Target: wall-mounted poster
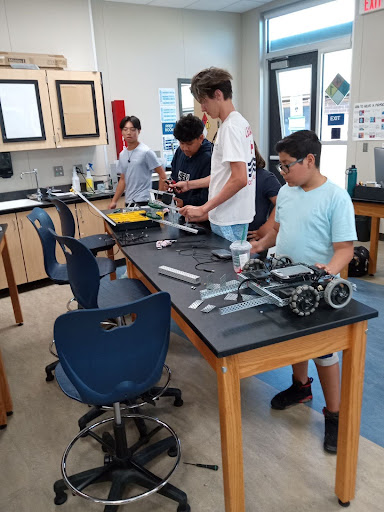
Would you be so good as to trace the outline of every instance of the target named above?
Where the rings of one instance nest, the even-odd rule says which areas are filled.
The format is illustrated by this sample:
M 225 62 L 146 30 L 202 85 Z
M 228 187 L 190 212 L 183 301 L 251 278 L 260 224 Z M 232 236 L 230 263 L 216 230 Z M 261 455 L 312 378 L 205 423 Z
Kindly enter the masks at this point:
M 166 160 L 166 166 L 170 166 L 175 152 L 179 144 L 179 142 L 173 137 L 173 131 L 177 118 L 175 89 L 171 88 L 159 88 L 160 117 L 162 125 L 162 150 L 163 156 Z
M 368 140 L 384 140 L 384 101 L 377 101 L 375 102 L 358 103 L 354 105 L 353 118 L 353 140 L 367 141 Z

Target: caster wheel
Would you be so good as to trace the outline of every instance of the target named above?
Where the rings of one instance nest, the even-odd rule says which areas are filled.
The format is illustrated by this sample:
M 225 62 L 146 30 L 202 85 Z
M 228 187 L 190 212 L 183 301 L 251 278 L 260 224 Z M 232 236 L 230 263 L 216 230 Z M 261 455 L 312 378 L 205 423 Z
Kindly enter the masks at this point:
M 338 502 L 340 506 L 345 507 L 345 508 L 350 506 L 350 501 L 344 502 L 343 502 L 339 499 L 338 498 Z
M 176 457 L 177 455 L 177 447 L 175 446 L 170 448 L 169 447 L 167 454 L 168 452 L 168 456 L 172 457 Z
M 175 398 L 173 406 L 174 405 L 176 407 L 180 407 L 182 406 L 184 402 L 183 402 L 182 398 Z
M 7 426 L 7 424 L 3 424 L 1 425 L 0 426 L 0 430 L 2 430 L 6 428 Z
M 47 382 L 53 381 L 54 379 L 54 377 L 52 373 L 48 374 L 47 375 L 45 381 L 46 379 L 46 383 Z
M 67 497 L 66 493 L 62 492 L 64 493 L 56 494 L 56 495 L 54 499 L 54 503 L 57 505 L 61 505 L 65 503 L 67 499 Z
M 191 508 L 189 504 L 188 503 L 185 505 L 179 505 L 177 511 L 178 512 L 190 512 L 191 510 Z

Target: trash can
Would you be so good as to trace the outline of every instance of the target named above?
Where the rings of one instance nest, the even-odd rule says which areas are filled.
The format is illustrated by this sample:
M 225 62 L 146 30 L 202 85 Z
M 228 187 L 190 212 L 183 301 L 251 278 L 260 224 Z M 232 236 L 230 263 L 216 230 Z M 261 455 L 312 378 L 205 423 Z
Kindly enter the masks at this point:
M 363 216 L 357 215 L 356 217 L 355 215 L 356 226 L 357 236 L 359 241 L 364 242 L 368 242 L 370 239 L 370 234 L 371 218 L 367 216 Z

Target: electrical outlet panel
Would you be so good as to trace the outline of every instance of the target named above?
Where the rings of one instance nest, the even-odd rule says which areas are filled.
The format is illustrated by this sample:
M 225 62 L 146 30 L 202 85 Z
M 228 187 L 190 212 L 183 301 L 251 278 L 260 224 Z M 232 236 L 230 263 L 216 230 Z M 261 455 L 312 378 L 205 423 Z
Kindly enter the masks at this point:
M 368 152 L 368 142 L 363 142 L 363 152 Z
M 64 176 L 64 171 L 63 166 L 54 166 L 54 176 L 57 177 Z

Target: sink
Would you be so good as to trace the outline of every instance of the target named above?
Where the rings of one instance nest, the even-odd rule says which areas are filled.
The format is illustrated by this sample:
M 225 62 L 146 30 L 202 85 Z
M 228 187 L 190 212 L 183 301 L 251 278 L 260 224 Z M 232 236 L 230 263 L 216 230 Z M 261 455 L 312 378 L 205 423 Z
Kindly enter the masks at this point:
M 34 208 L 32 207 L 38 206 L 42 204 L 41 202 L 29 199 L 20 199 L 16 200 L 0 202 L 0 211 L 7 210 L 29 207 Z

